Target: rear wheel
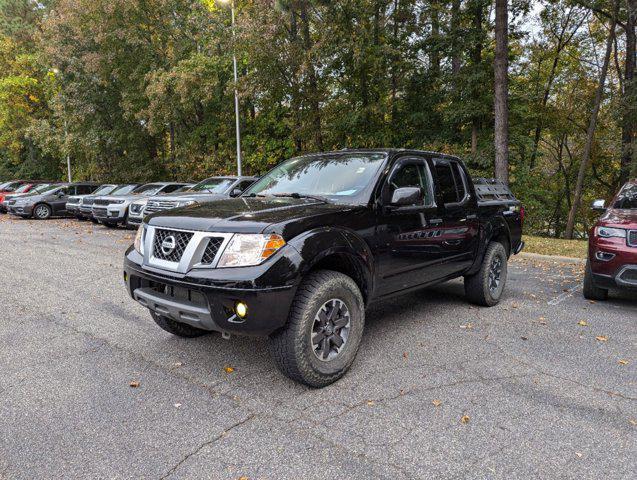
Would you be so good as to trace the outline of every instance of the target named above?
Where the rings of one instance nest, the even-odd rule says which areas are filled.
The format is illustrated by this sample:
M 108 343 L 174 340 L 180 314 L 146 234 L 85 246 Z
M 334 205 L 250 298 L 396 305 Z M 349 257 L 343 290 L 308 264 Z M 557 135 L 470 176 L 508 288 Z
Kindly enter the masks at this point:
M 52 212 L 51 207 L 45 204 L 38 204 L 34 207 L 33 212 L 34 219 L 35 218 L 41 220 L 45 220 L 50 218 L 52 214 Z
M 597 287 L 594 283 L 592 271 L 589 259 L 586 263 L 585 272 L 583 286 L 583 294 L 586 299 L 591 300 L 600 301 L 607 300 L 608 296 L 608 290 Z
M 493 306 L 499 303 L 501 297 L 506 283 L 507 275 L 507 263 L 508 257 L 504 246 L 498 242 L 491 242 L 488 246 L 480 269 L 476 274 L 464 277 L 465 294 L 468 300 L 475 304 L 485 306 Z
M 93 217 L 90 218 L 90 219 L 93 224 L 99 224 L 99 221 Z
M 151 315 L 156 324 L 164 330 L 174 335 L 185 338 L 193 338 L 209 334 L 210 332 L 206 330 L 200 329 L 184 323 L 178 322 L 166 317 L 158 315 L 154 312 L 151 311 Z
M 323 387 L 334 382 L 343 376 L 350 367 L 357 353 L 363 333 L 365 316 L 363 298 L 357 285 L 350 277 L 334 271 L 321 270 L 312 273 L 303 281 L 295 296 L 286 326 L 270 336 L 270 351 L 279 369 L 289 378 L 312 387 Z

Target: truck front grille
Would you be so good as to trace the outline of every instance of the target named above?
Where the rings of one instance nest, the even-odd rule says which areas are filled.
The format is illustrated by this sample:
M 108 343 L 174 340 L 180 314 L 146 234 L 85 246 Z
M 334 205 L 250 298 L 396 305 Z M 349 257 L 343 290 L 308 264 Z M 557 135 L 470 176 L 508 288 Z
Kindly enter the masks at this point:
M 107 209 L 105 208 L 93 207 L 92 212 L 94 216 L 99 217 L 106 217 L 108 216 Z
M 637 230 L 632 230 L 628 232 L 628 237 L 627 242 L 629 246 L 633 247 L 637 247 Z
M 178 263 L 181 259 L 186 248 L 190 240 L 193 236 L 193 232 L 184 232 L 160 229 L 156 229 L 153 245 L 153 256 L 158 259 L 174 262 Z
M 178 202 L 164 201 L 152 201 L 152 200 L 147 203 L 146 209 L 146 213 L 154 213 L 160 211 L 172 209 L 178 207 Z
M 107 199 L 95 199 L 93 202 L 94 205 L 101 205 L 106 206 L 110 204 L 110 201 Z
M 85 198 L 83 202 L 83 206 L 84 205 L 92 206 L 94 202 L 95 199 L 91 198 Z
M 213 262 L 218 252 L 220 247 L 223 243 L 224 239 L 220 237 L 210 237 L 207 245 L 203 255 L 201 263 L 205 265 L 211 265 Z

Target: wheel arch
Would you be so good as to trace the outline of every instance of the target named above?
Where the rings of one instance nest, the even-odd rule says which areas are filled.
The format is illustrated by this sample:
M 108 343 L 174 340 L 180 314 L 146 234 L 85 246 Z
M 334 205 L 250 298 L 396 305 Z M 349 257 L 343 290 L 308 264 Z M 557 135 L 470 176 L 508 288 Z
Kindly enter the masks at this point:
M 467 273 L 469 275 L 476 273 L 480 268 L 484 258 L 488 246 L 491 242 L 496 241 L 502 243 L 509 259 L 512 247 L 511 238 L 511 234 L 510 229 L 504 217 L 500 216 L 497 216 L 490 219 L 482 228 L 480 234 L 480 244 L 473 265 Z
M 305 276 L 310 272 L 323 269 L 340 272 L 352 278 L 359 288 L 366 305 L 369 301 L 373 291 L 373 258 L 369 246 L 357 235 L 349 230 L 327 227 L 308 232 L 294 239 L 291 243 L 301 255 L 302 263 L 299 268 L 301 276 Z

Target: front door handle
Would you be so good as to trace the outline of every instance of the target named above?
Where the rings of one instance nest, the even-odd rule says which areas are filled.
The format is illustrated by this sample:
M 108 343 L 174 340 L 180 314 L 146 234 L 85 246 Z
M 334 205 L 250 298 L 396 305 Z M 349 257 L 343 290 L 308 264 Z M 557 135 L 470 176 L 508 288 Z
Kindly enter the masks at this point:
M 429 222 L 432 225 L 437 225 L 442 224 L 443 220 L 441 219 L 430 219 Z
M 478 218 L 479 217 L 475 214 L 470 214 L 465 217 L 469 220 L 473 220 Z

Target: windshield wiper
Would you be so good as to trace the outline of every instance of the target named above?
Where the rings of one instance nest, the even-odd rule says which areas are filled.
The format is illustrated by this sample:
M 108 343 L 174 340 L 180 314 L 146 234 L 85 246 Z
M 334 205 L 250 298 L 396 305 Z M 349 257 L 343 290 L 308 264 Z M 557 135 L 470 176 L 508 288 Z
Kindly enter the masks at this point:
M 317 195 L 302 194 L 295 192 L 292 193 L 285 193 L 273 194 L 274 197 L 288 197 L 292 198 L 299 199 L 305 198 L 312 199 L 326 203 L 330 203 L 330 201 L 325 197 Z

